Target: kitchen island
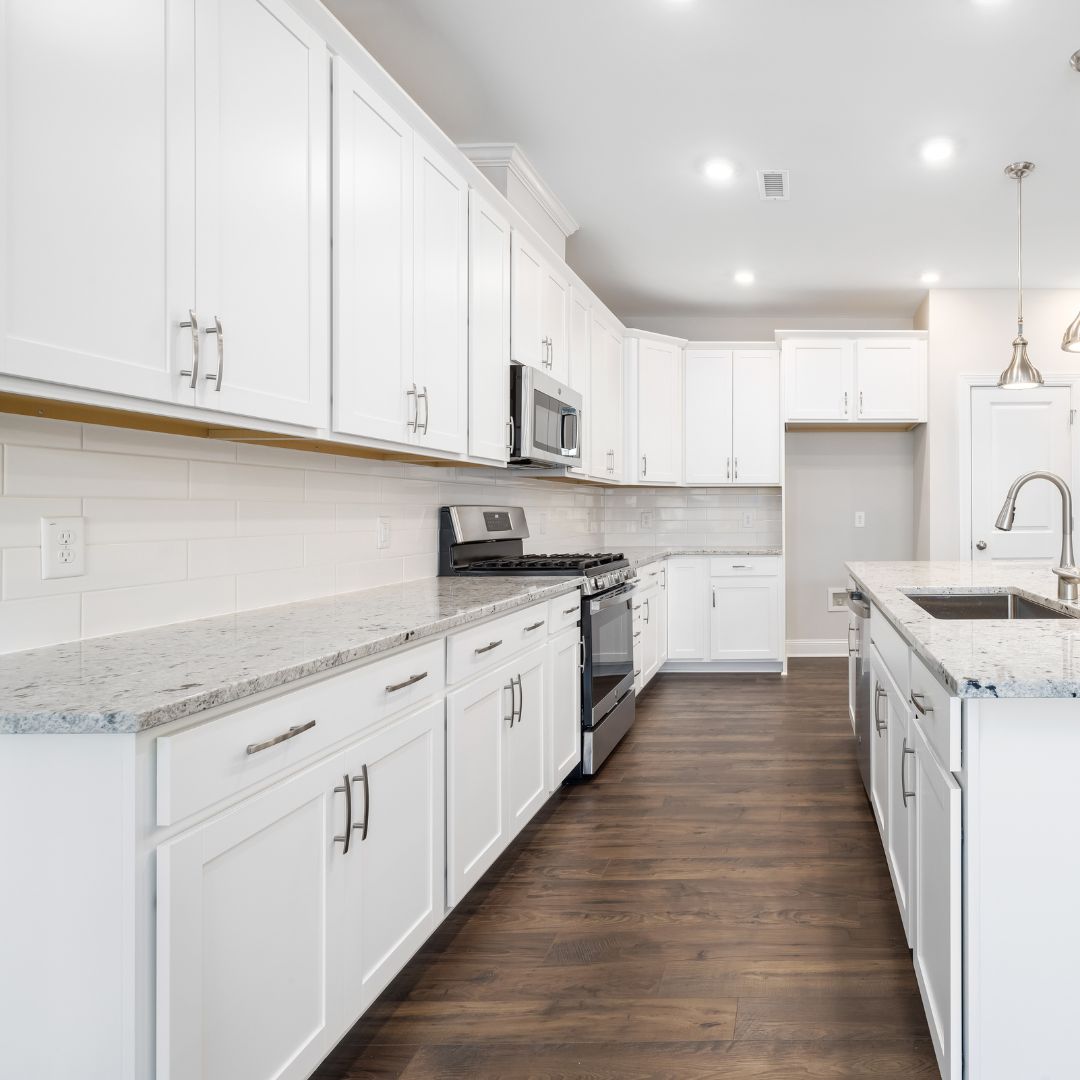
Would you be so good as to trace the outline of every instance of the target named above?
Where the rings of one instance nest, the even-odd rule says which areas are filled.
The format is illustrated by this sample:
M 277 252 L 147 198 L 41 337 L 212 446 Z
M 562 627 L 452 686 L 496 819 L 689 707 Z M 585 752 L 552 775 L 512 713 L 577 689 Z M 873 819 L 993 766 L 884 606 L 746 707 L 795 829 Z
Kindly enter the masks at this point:
M 1048 565 L 1039 563 L 884 562 L 848 564 L 852 590 L 869 604 L 868 633 L 851 617 L 852 678 L 860 660 L 869 665 L 870 798 L 894 884 L 940 1069 L 946 1080 L 1074 1076 L 1077 1060 L 1071 1030 L 1077 999 L 1074 974 L 1080 962 L 1080 934 L 1074 908 L 1080 888 L 1080 831 L 1073 796 L 1080 740 L 1080 606 L 1057 600 L 1057 580 Z M 919 605 L 928 595 L 955 597 L 1013 594 L 1036 606 L 1026 618 L 940 618 Z M 850 695 L 854 728 L 860 688 L 853 683 Z

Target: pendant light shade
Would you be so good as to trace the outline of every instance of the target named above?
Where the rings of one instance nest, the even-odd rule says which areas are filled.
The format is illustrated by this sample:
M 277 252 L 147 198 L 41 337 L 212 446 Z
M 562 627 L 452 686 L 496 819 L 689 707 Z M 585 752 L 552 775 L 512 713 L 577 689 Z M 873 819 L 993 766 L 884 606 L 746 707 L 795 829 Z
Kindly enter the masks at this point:
M 1032 162 L 1015 162 L 1005 168 L 1006 175 L 1017 181 L 1017 278 L 1018 284 L 1017 335 L 1013 342 L 1013 355 L 1008 366 L 999 377 L 997 385 L 1005 389 L 1028 389 L 1043 385 L 1043 378 L 1028 356 L 1028 342 L 1024 335 L 1023 301 L 1022 222 L 1022 180 L 1036 168 Z
M 1074 353 L 1080 353 L 1080 314 L 1078 314 L 1075 320 L 1070 324 L 1066 330 L 1063 338 L 1061 347 L 1063 351 Z

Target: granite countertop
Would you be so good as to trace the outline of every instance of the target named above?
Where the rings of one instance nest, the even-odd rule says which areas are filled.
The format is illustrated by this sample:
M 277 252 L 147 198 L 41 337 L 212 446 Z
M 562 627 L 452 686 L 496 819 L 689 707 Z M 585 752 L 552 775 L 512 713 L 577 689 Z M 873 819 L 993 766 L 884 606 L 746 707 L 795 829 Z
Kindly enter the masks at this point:
M 782 549 L 778 547 L 759 547 L 751 546 L 743 547 L 662 545 L 658 546 L 608 546 L 595 549 L 600 552 L 623 553 L 634 569 L 668 557 L 685 556 L 777 556 L 782 555 Z
M 922 610 L 904 592 L 992 592 L 1010 590 L 1061 610 L 1080 614 L 1080 605 L 1057 600 L 1057 579 L 1046 562 L 929 562 L 855 562 L 846 564 L 853 579 L 952 694 L 964 698 L 987 697 L 1059 698 L 1080 696 L 1080 619 L 1016 620 L 939 620 Z
M 571 591 L 581 583 L 580 577 L 521 577 L 435 578 L 0 656 L 0 733 L 129 733 L 141 731 L 243 698 L 501 613 Z

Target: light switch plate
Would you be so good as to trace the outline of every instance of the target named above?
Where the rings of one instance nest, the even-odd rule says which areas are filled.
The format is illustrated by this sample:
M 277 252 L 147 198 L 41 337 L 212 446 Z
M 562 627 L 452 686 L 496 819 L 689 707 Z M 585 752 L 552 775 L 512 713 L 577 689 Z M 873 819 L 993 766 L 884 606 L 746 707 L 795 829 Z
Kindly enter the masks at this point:
M 391 518 L 384 516 L 379 516 L 377 519 L 377 549 L 385 549 L 390 546 L 391 536 Z
M 754 515 L 752 511 L 743 511 L 741 517 L 741 527 L 745 530 L 749 530 L 754 528 Z
M 85 526 L 83 517 L 41 518 L 41 536 L 42 580 L 85 575 Z
M 654 516 L 652 511 L 642 511 L 640 517 L 640 524 L 643 529 L 652 529 L 654 522 Z

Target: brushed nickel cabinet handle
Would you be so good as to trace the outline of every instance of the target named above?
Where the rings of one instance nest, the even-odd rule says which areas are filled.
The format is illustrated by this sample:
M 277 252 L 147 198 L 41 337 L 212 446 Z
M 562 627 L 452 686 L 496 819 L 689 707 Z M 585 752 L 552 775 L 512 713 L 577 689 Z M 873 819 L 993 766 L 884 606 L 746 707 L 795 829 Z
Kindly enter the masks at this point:
M 344 793 L 346 802 L 345 811 L 345 823 L 344 836 L 334 836 L 334 842 L 343 842 L 343 854 L 348 854 L 351 845 L 352 823 L 352 791 L 348 772 L 343 777 L 343 785 L 334 787 L 334 793 Z
M 932 706 L 925 704 L 925 695 L 912 691 L 910 695 L 912 703 L 916 709 L 920 716 L 925 716 L 934 711 Z
M 848 413 L 848 402 L 849 396 L 847 391 L 845 391 L 843 397 L 843 410 L 845 417 Z
M 732 569 L 748 569 L 752 568 L 750 564 L 732 564 Z
M 644 621 L 647 625 L 650 621 L 650 601 L 647 597 L 644 602 Z
M 491 651 L 499 646 L 503 643 L 503 638 L 490 642 L 485 646 L 475 648 L 474 652 L 477 656 Z
M 635 678 L 639 677 L 641 674 L 641 669 L 638 669 L 633 672 Z
M 526 632 L 530 632 L 539 628 L 545 625 L 545 620 L 541 620 L 537 622 L 525 627 L 524 630 Z
M 368 767 L 366 763 L 361 766 L 361 774 L 351 778 L 353 783 L 361 782 L 364 786 L 364 815 L 362 823 L 352 823 L 352 830 L 361 830 L 361 843 L 367 839 L 370 819 L 370 785 Z
M 179 374 L 190 379 L 189 387 L 195 389 L 197 385 L 200 358 L 199 341 L 199 326 L 195 310 L 189 309 L 189 319 L 179 324 L 181 328 L 187 328 L 191 330 L 192 353 L 192 363 L 190 369 L 182 369 Z
M 647 455 L 643 453 L 642 458 L 642 476 L 644 479 L 647 475 Z
M 564 609 L 562 613 L 565 617 L 573 614 L 580 614 L 580 608 L 576 606 L 569 609 Z
M 206 373 L 205 380 L 215 382 L 215 392 L 220 392 L 223 384 L 224 354 L 224 337 L 222 325 L 219 317 L 214 316 L 214 326 L 206 328 L 204 333 L 216 335 L 216 341 L 218 357 L 218 370 L 216 374 Z
M 880 737 L 881 732 L 887 730 L 887 719 L 883 724 L 880 714 L 880 701 L 886 696 L 886 692 L 881 686 L 875 688 L 874 714 L 875 728 Z
M 729 456 L 726 460 L 726 479 L 729 480 L 731 479 L 731 457 Z
M 512 675 L 510 682 L 503 687 L 504 691 L 509 690 L 511 694 L 511 711 L 509 716 L 505 718 L 509 723 L 512 729 L 516 719 L 516 700 L 514 679 Z
M 292 739 L 303 733 L 312 729 L 317 725 L 314 719 L 302 724 L 291 727 L 285 732 L 273 738 L 263 742 L 250 744 L 246 747 L 246 754 L 250 756 Z
M 406 425 L 413 433 L 417 432 L 418 426 L 419 409 L 417 399 L 417 391 L 416 384 L 413 383 L 410 389 L 406 390 L 407 399 L 411 399 L 412 409 L 412 419 L 406 421 Z
M 524 696 L 521 675 L 515 676 L 518 694 L 517 715 L 517 721 L 519 725 L 523 722 L 523 714 Z
M 716 590 L 714 586 L 712 589 L 712 607 L 715 609 L 717 605 Z
M 393 693 L 418 683 L 428 677 L 428 672 L 424 671 L 423 673 L 411 675 L 409 678 L 399 683 L 386 685 L 385 689 L 387 693 Z
M 424 404 L 424 412 L 423 425 L 422 429 L 419 433 L 426 436 L 428 432 L 430 409 L 430 401 L 427 387 L 423 386 L 422 391 L 417 398 L 418 406 L 421 399 Z
M 862 415 L 864 408 L 863 395 L 863 391 L 860 389 L 858 397 L 858 404 L 859 414 Z
M 903 741 L 903 746 L 902 755 L 900 761 L 900 779 L 903 804 L 906 808 L 908 804 L 908 800 L 916 796 L 916 791 L 907 791 L 905 776 L 905 763 L 908 755 L 914 756 L 915 752 L 914 748 L 908 748 L 906 737 Z
M 738 460 L 737 455 L 734 459 L 734 480 L 738 481 Z
M 641 631 L 633 632 L 633 636 L 635 639 L 640 637 L 641 635 Z

